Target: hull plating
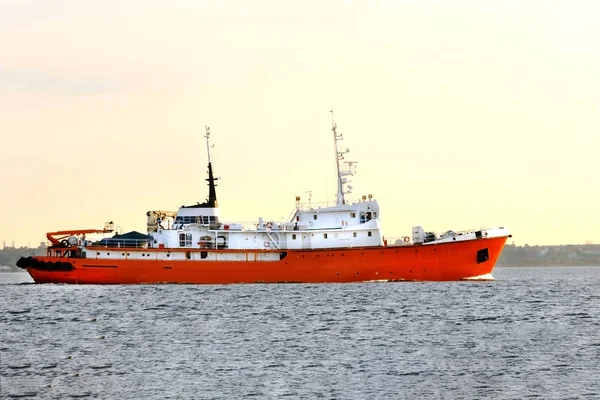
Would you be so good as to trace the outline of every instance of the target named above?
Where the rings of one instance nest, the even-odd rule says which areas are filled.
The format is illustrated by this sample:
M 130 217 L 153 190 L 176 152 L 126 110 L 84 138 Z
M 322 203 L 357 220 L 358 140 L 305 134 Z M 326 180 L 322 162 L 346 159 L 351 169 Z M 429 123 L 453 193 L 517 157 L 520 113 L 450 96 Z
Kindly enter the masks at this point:
M 507 237 L 497 237 L 435 245 L 405 246 L 394 246 L 367 248 L 307 250 L 287 250 L 282 260 L 245 262 L 233 261 L 211 261 L 197 260 L 193 261 L 133 260 L 36 257 L 39 262 L 69 261 L 73 266 L 71 271 L 50 271 L 27 267 L 28 271 L 36 283 L 107 284 L 139 284 L 162 283 L 195 284 L 272 283 L 297 282 L 308 283 L 383 281 L 451 281 L 490 275 Z M 477 252 L 487 248 L 488 259 L 481 261 Z M 226 254 L 228 250 L 215 250 Z

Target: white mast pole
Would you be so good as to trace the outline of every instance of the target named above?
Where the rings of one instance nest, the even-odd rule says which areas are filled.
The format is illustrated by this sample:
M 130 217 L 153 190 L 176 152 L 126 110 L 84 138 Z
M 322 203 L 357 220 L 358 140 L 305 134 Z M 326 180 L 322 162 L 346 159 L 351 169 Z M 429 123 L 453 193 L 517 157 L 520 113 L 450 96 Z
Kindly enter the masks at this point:
M 336 160 L 336 168 L 338 184 L 337 185 L 337 199 L 336 204 L 339 205 L 345 204 L 345 201 L 343 187 L 343 183 L 340 168 L 340 160 L 343 159 L 343 153 L 340 153 L 338 149 L 338 140 L 342 140 L 342 134 L 338 135 L 337 130 L 336 132 L 337 127 L 333 115 L 333 110 L 330 110 L 332 117 L 332 129 L 334 141 Z
M 209 140 L 210 132 L 210 128 L 207 126 L 205 126 L 206 132 L 205 136 L 206 140 L 207 151 L 208 157 L 208 161 L 209 165 L 211 163 L 210 150 Z

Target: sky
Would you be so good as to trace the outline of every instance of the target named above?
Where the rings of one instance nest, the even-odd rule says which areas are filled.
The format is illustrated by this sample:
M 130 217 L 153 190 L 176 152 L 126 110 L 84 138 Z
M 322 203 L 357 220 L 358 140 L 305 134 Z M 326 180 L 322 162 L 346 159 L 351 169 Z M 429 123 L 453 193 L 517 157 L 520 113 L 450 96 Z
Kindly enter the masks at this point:
M 348 158 L 359 162 L 352 197 L 370 194 L 379 201 L 385 237 L 409 236 L 414 224 L 436 232 L 502 226 L 511 230 L 514 244 L 548 245 L 600 242 L 599 134 L 600 128 L 600 1 L 525 0 L 483 1 L 477 0 L 303 1 L 155 0 L 53 1 L 0 0 L 0 207 L 4 213 L 0 239 L 18 246 L 40 244 L 48 231 L 99 228 L 108 220 L 124 231 L 144 231 L 147 210 L 168 210 L 207 199 L 205 126 L 210 126 L 221 221 L 287 220 L 294 208 L 296 195 L 313 202 L 333 201 L 337 192 L 330 109 L 350 151 Z

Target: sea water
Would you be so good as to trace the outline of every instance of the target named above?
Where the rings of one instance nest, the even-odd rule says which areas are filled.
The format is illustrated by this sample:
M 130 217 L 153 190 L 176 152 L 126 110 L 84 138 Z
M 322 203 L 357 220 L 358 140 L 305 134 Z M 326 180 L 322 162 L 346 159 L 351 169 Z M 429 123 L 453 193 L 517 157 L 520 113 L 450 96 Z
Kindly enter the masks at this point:
M 440 398 L 447 399 L 600 398 L 600 267 L 536 268 L 496 268 L 492 282 L 318 284 L 250 285 L 148 285 L 138 286 L 34 285 L 26 274 L 0 273 L 0 398 L 194 399 L 281 398 L 298 399 L 411 399 Z

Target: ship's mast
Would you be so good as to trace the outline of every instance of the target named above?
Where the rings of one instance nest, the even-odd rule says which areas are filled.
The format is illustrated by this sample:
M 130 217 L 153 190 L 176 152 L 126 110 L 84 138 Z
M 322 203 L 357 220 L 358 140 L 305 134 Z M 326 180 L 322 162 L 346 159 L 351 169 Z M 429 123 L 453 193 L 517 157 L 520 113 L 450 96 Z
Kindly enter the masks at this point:
M 216 193 L 216 187 L 215 180 L 219 178 L 214 178 L 211 160 L 210 150 L 211 146 L 209 142 L 210 132 L 210 128 L 205 125 L 206 131 L 205 135 L 206 141 L 208 160 L 208 175 L 209 175 L 207 179 L 209 188 L 209 197 L 207 202 L 209 207 L 213 207 L 214 208 L 218 207 Z
M 208 160 L 209 165 L 211 164 L 210 147 L 209 139 L 210 135 L 210 128 L 209 126 L 205 126 L 206 133 L 205 134 L 207 150 Z
M 352 188 L 349 184 L 349 180 L 344 176 L 350 176 L 354 175 L 354 170 L 356 162 L 352 162 L 344 161 L 344 155 L 348 153 L 350 149 L 340 151 L 338 145 L 338 141 L 343 140 L 343 135 L 337 133 L 337 127 L 333 115 L 333 110 L 330 110 L 332 117 L 332 130 L 333 134 L 336 158 L 337 184 L 337 197 L 336 204 L 341 205 L 346 204 L 345 194 L 351 193 Z M 346 192 L 344 189 L 344 184 L 348 184 Z

